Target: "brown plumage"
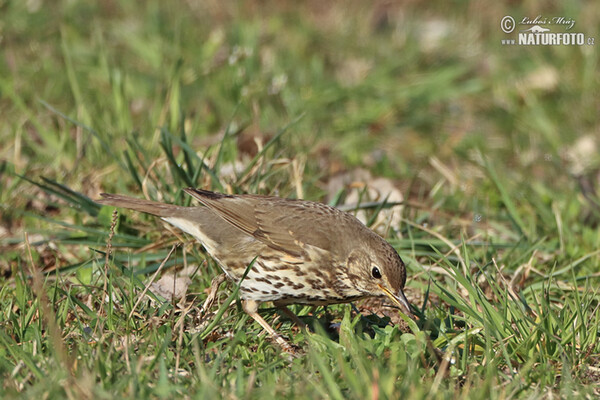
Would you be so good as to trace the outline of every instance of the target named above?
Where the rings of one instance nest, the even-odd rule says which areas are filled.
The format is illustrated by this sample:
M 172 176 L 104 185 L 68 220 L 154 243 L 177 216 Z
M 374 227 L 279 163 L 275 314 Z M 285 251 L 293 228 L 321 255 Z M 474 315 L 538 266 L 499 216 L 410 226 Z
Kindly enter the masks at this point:
M 321 203 L 255 195 L 226 195 L 189 187 L 185 191 L 204 205 L 199 207 L 185 207 L 111 194 L 102 193 L 101 204 L 127 208 L 157 216 L 198 239 L 231 280 L 239 282 L 248 265 L 256 258 L 254 264 L 241 284 L 240 293 L 246 312 L 256 320 L 288 351 L 290 346 L 257 313 L 259 302 L 272 301 L 279 307 L 295 303 L 317 305 L 343 303 L 370 296 L 387 296 L 410 315 L 410 306 L 403 293 L 406 277 L 405 266 L 393 247 L 350 214 Z

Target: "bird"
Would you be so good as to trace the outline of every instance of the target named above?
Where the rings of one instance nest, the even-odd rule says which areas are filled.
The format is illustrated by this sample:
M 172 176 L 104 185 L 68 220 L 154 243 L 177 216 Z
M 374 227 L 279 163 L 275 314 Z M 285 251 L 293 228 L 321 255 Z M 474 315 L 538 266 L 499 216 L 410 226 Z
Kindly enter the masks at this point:
M 392 246 L 351 214 L 325 204 L 311 201 L 250 194 L 231 195 L 195 188 L 184 188 L 184 192 L 196 199 L 202 205 L 186 207 L 115 194 L 101 193 L 100 204 L 129 209 L 157 216 L 198 240 L 223 271 L 228 279 L 240 285 L 239 292 L 243 310 L 259 324 L 285 351 L 293 352 L 292 346 L 267 323 L 257 311 L 262 302 L 272 302 L 297 322 L 301 321 L 286 307 L 292 303 L 317 306 L 346 303 L 368 297 L 387 297 L 407 315 L 412 316 L 411 306 L 403 292 L 407 277 L 405 264 Z

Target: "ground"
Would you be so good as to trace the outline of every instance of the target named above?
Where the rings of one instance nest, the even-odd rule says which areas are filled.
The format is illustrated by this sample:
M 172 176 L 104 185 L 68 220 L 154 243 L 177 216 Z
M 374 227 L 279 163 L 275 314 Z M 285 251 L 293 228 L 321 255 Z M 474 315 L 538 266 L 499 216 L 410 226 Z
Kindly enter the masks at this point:
M 598 292 L 600 258 L 599 55 L 600 6 L 594 3 L 434 2 L 200 2 L 68 1 L 0 2 L 0 122 L 0 398 L 159 398 L 263 398 L 269 396 L 292 398 L 597 398 L 600 364 Z M 260 313 L 301 351 L 291 361 L 242 310 L 232 284 L 224 285 L 207 314 L 200 307 L 219 268 L 191 238 L 151 217 L 97 205 L 99 192 L 113 192 L 181 204 L 192 204 L 180 189 L 191 186 L 231 193 L 256 193 L 323 201 L 354 213 L 391 243 L 408 265 L 407 297 L 421 312 L 413 322 L 378 299 L 324 308 L 292 307 L 311 330 L 303 331 L 267 303 Z M 523 46 L 508 44 L 539 15 L 551 33 L 582 33 L 584 46 Z M 576 21 L 572 27 L 553 23 L 555 16 Z

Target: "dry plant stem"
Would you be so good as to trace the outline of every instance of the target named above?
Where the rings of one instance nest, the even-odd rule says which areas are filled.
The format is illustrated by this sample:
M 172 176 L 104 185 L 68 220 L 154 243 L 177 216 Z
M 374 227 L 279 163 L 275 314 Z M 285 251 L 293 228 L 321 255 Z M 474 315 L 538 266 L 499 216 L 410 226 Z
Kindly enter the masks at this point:
M 135 250 L 133 254 L 142 254 L 156 249 L 160 249 L 165 247 L 165 245 L 178 240 L 180 242 L 185 242 L 185 238 L 179 233 L 181 232 L 176 232 L 174 235 L 176 239 L 169 237 L 162 239 L 157 240 L 145 246 Z M 175 230 L 172 230 L 169 226 L 168 230 L 172 233 L 175 233 Z
M 210 287 L 210 291 L 208 296 L 201 308 L 202 313 L 207 313 L 212 306 L 217 296 L 219 287 L 222 283 L 226 281 L 226 274 L 222 273 L 212 279 Z
M 465 262 L 463 258 L 460 253 L 459 248 L 463 245 L 454 245 L 450 240 L 436 232 L 432 230 L 425 227 L 403 218 L 402 221 L 407 224 L 414 227 L 422 230 L 437 238 L 442 241 L 452 249 L 460 262 L 463 269 L 463 274 L 467 275 L 468 270 Z
M 194 303 L 192 300 L 188 306 L 184 308 L 182 306 L 181 316 L 177 321 L 175 325 L 173 330 L 175 331 L 179 330 L 180 332 L 180 337 L 182 340 L 182 336 L 184 331 L 184 325 L 185 319 L 190 310 L 194 307 Z M 185 251 L 183 252 L 184 262 L 185 268 L 187 268 L 187 264 L 186 255 Z M 197 267 L 193 275 L 196 273 L 199 267 Z M 184 299 L 182 299 L 180 304 L 183 304 Z M 217 278 L 213 278 L 214 281 Z
M 40 271 L 35 267 L 28 235 L 29 234 L 25 233 L 25 241 L 31 270 L 32 280 L 32 291 L 37 298 L 42 311 L 41 316 L 45 324 L 54 350 L 62 367 L 68 371 L 69 375 L 67 380 L 63 385 L 68 398 L 73 399 L 82 399 L 91 398 L 89 391 L 78 383 L 73 371 L 74 365 L 72 361 L 69 357 L 62 338 L 62 333 L 56 322 L 56 316 L 51 306 L 45 290 L 43 280 Z
M 386 238 L 388 236 L 391 229 L 391 225 L 394 215 L 395 210 L 392 209 L 391 213 L 388 219 L 387 218 L 386 226 L 383 232 L 384 232 Z
M 304 195 L 302 181 L 305 165 L 304 161 L 300 161 L 295 157 L 292 162 L 292 175 L 297 198 L 299 199 L 303 199 Z
M 181 317 L 179 318 L 174 326 L 174 331 L 178 330 L 178 329 L 182 331 L 183 333 L 185 318 L 190 311 L 194 306 L 194 302 L 192 301 L 187 307 L 183 309 L 181 313 Z
M 192 301 L 189 306 L 182 310 L 181 315 L 175 324 L 173 331 L 179 331 L 177 339 L 177 355 L 175 359 L 175 371 L 179 371 L 179 362 L 181 358 L 181 348 L 183 344 L 183 334 L 185 325 L 184 322 L 187 315 L 194 306 L 194 302 Z M 184 260 L 185 258 L 185 251 L 184 254 Z M 183 302 L 185 298 L 181 300 Z M 179 376 L 178 372 L 176 376 Z
M 129 342 L 130 336 L 128 335 L 124 338 L 123 342 L 125 359 L 125 363 L 127 368 L 128 373 L 130 374 L 132 373 L 131 364 L 129 356 Z
M 431 266 L 423 266 L 423 269 L 429 272 L 434 272 L 454 278 L 454 275 L 445 269 L 441 267 L 436 267 L 440 262 L 440 261 L 445 259 L 452 253 L 458 251 L 456 250 L 482 235 L 478 233 L 470 238 L 466 239 L 464 243 L 458 244 L 460 245 L 453 246 L 437 261 Z
M 436 354 L 438 363 L 440 365 L 432 386 L 430 393 L 434 395 L 437 391 L 443 379 L 447 377 L 449 372 L 448 368 L 452 357 L 453 348 L 447 350 L 447 355 L 445 356 L 442 355 L 441 358 L 436 352 L 433 354 Z M 429 338 L 428 347 L 430 344 L 430 339 Z M 440 350 L 434 349 L 438 351 Z
M 513 298 L 514 299 L 518 299 L 519 297 L 515 291 L 514 290 L 512 284 L 512 280 L 511 282 L 507 282 L 500 270 L 494 257 L 492 257 L 492 262 L 498 273 L 498 275 L 504 284 L 509 293 Z
M 135 304 L 128 316 L 128 319 L 130 319 L 135 311 L 135 310 L 141 301 L 148 290 L 150 286 L 162 269 L 172 254 L 178 246 L 179 245 L 174 245 L 166 257 L 152 276 L 150 280 L 138 298 L 138 299 Z
M 175 381 L 178 381 L 179 373 L 179 369 L 181 354 L 182 343 L 183 343 L 184 324 L 182 323 L 179 327 L 178 337 L 177 341 L 176 354 L 175 371 L 174 378 L 175 376 Z M 185 312 L 180 316 L 181 320 L 183 320 L 187 317 Z
M 111 227 L 110 225 L 109 236 L 107 240 L 107 250 L 105 255 L 104 278 L 102 299 L 105 299 L 107 295 L 108 283 L 108 272 L 109 262 L 110 256 L 112 252 L 112 240 L 114 236 L 118 215 L 118 211 L 115 209 L 112 214 Z M 101 301 L 99 310 L 98 315 L 102 315 L 104 306 L 104 301 Z M 95 330 L 98 328 L 99 324 L 95 325 Z
M 49 303 L 49 300 L 46 293 L 45 293 L 43 281 L 39 271 L 35 266 L 32 255 L 28 234 L 25 232 L 25 239 L 31 271 L 32 279 L 33 282 L 32 289 L 39 302 L 39 305 L 42 310 L 42 317 L 48 329 L 49 335 L 55 350 L 63 367 L 67 368 L 71 372 L 71 366 L 62 338 L 61 332 L 56 323 L 55 314 Z

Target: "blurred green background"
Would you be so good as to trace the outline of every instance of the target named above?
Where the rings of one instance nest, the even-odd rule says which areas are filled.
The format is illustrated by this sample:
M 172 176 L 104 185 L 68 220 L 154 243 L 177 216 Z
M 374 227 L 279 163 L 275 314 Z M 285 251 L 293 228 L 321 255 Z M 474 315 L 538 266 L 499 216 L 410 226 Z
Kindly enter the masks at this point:
M 313 154 L 324 148 L 331 149 L 330 157 L 346 165 L 365 165 L 406 181 L 429 167 L 432 155 L 448 163 L 470 164 L 478 151 L 497 162 L 520 183 L 535 175 L 536 181 L 568 184 L 564 153 L 581 137 L 598 133 L 598 64 L 596 46 L 502 46 L 501 39 L 516 37 L 502 33 L 499 22 L 503 16 L 565 15 L 577 20 L 573 30 L 595 38 L 598 31 L 598 7 L 588 3 L 558 2 L 543 6 L 533 1 L 522 7 L 510 2 L 435 2 L 427 5 L 415 2 L 344 2 L 340 3 L 220 2 L 84 2 L 5 1 L 1 5 L 2 75 L 2 159 L 6 168 L 23 174 L 44 172 L 81 188 L 82 174 L 98 173 L 112 162 L 101 143 L 108 143 L 115 156 L 127 148 L 126 137 L 137 134 L 143 144 L 155 139 L 161 126 L 176 132 L 183 123 L 194 149 L 200 151 L 230 124 L 269 134 L 301 114 L 306 115 L 286 140 L 293 152 Z M 476 178 L 451 165 L 468 182 Z

